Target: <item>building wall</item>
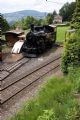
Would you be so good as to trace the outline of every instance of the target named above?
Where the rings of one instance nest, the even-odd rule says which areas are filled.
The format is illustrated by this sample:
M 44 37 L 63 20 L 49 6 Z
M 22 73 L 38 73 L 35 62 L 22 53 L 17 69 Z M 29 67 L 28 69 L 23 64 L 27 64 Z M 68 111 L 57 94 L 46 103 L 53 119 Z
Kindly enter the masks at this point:
M 13 46 L 15 42 L 19 41 L 18 40 L 18 36 L 17 35 L 8 33 L 8 34 L 5 35 L 6 40 L 8 45 L 11 46 Z
M 55 16 L 53 23 L 62 23 L 62 17 L 60 15 L 56 15 L 58 16 Z
M 15 42 L 16 42 L 20 39 L 19 38 L 18 36 L 24 34 L 22 33 L 18 34 L 10 33 L 6 33 L 5 36 L 7 43 L 8 46 L 13 46 Z

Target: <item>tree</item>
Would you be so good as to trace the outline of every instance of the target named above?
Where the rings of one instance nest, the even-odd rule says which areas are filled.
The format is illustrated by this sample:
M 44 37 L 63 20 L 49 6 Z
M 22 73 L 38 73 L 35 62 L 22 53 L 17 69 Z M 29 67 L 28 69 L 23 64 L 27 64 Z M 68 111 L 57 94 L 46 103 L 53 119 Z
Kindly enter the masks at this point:
M 1 14 L 0 15 L 0 21 L 2 29 L 2 32 L 9 30 L 10 27 L 7 21 L 6 22 L 6 18 L 5 20 Z
M 15 22 L 11 27 L 11 29 L 16 29 L 16 27 L 18 27 L 22 28 L 22 22 L 18 20 L 18 21 Z
M 70 3 L 70 5 L 67 1 L 67 3 L 63 5 L 61 9 L 59 11 L 59 16 L 60 14 L 63 18 L 63 21 L 71 21 L 73 13 L 74 13 L 75 7 L 76 6 L 75 2 Z
M 54 9 L 53 13 L 53 17 L 54 17 L 58 14 L 57 13 Z
M 75 11 L 73 15 L 73 17 L 71 23 L 71 28 L 80 29 L 80 0 L 76 0 L 76 6 Z
M 69 4 L 69 19 L 71 22 L 73 15 L 76 5 L 76 2 L 71 2 L 73 3 Z
M 27 16 L 27 17 L 22 19 L 22 20 L 19 21 L 19 20 L 15 22 L 12 26 L 12 28 L 16 28 L 18 26 L 22 28 L 24 30 L 29 29 L 31 24 L 40 25 L 42 20 L 41 19 L 39 20 L 31 16 Z
M 47 17 L 46 15 L 46 20 L 47 24 L 52 24 L 53 20 L 53 14 L 52 13 L 48 13 Z
M 38 19 L 32 16 L 28 16 L 25 18 L 21 18 L 23 19 L 19 21 L 19 20 L 15 22 L 12 26 L 13 30 L 14 29 L 18 26 L 22 28 L 24 30 L 29 29 L 31 24 L 38 25 L 52 24 L 54 17 L 57 13 L 55 12 L 57 11 L 53 11 L 53 13 L 48 13 L 48 15 L 43 19 Z
M 52 24 L 54 19 L 55 15 L 57 15 L 56 11 L 54 9 L 53 13 L 48 13 L 48 14 L 45 19 L 46 19 L 46 23 L 48 24 Z

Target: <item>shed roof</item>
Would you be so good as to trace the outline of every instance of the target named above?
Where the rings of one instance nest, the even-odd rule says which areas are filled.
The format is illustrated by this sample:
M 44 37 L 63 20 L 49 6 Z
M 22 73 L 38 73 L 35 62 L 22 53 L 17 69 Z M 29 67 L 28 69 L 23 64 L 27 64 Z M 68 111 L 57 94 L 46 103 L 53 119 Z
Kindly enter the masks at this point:
M 10 33 L 18 35 L 22 33 L 24 33 L 24 31 L 23 31 L 11 30 L 12 31 L 7 31 L 2 34 L 6 34 Z
M 55 28 L 56 28 L 56 25 L 51 24 L 48 26 Z
M 19 35 L 18 37 L 21 38 L 25 38 L 26 37 L 24 33 L 23 35 Z

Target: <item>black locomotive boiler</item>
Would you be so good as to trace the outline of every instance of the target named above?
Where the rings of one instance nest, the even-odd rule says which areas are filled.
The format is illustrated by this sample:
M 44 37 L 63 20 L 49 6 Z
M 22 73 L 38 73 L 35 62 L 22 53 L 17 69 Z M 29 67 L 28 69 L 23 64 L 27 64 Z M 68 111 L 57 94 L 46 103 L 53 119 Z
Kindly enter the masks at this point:
M 22 51 L 26 54 L 26 56 L 30 57 L 28 56 L 32 57 L 30 56 L 34 57 L 40 54 L 41 53 L 43 53 L 47 48 L 51 48 L 54 43 L 55 43 L 56 39 L 56 27 L 54 26 L 45 25 L 43 26 L 36 26 L 32 25 L 31 27 L 31 31 L 27 33 L 29 34 L 26 35 L 26 39 L 22 47 Z

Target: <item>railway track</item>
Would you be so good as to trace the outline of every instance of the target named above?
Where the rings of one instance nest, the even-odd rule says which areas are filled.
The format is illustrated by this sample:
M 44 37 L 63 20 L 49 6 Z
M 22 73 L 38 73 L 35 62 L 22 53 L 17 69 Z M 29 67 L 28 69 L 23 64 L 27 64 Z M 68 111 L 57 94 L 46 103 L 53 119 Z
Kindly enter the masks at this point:
M 4 83 L 3 81 L 2 86 L 0 90 L 1 96 L 0 104 L 1 106 L 3 105 L 12 99 L 17 98 L 15 97 L 27 88 L 28 90 L 29 88 L 29 87 L 33 86 L 35 84 L 43 77 L 51 71 L 54 71 L 60 67 L 60 60 L 61 54 L 58 54 L 56 55 L 52 58 L 48 60 L 41 63 L 40 65 L 36 66 L 35 66 L 34 70 L 33 68 L 26 72 L 26 70 L 23 75 L 16 77 L 14 81 L 13 77 L 11 80 L 12 81 L 8 83 L 10 84 L 4 84 Z
M 3 63 L 0 68 L 0 81 L 1 81 L 7 77 L 15 71 L 26 63 L 28 63 L 31 59 L 26 58 L 22 58 L 22 59 L 14 63 L 9 63 L 11 64 L 7 63 Z

